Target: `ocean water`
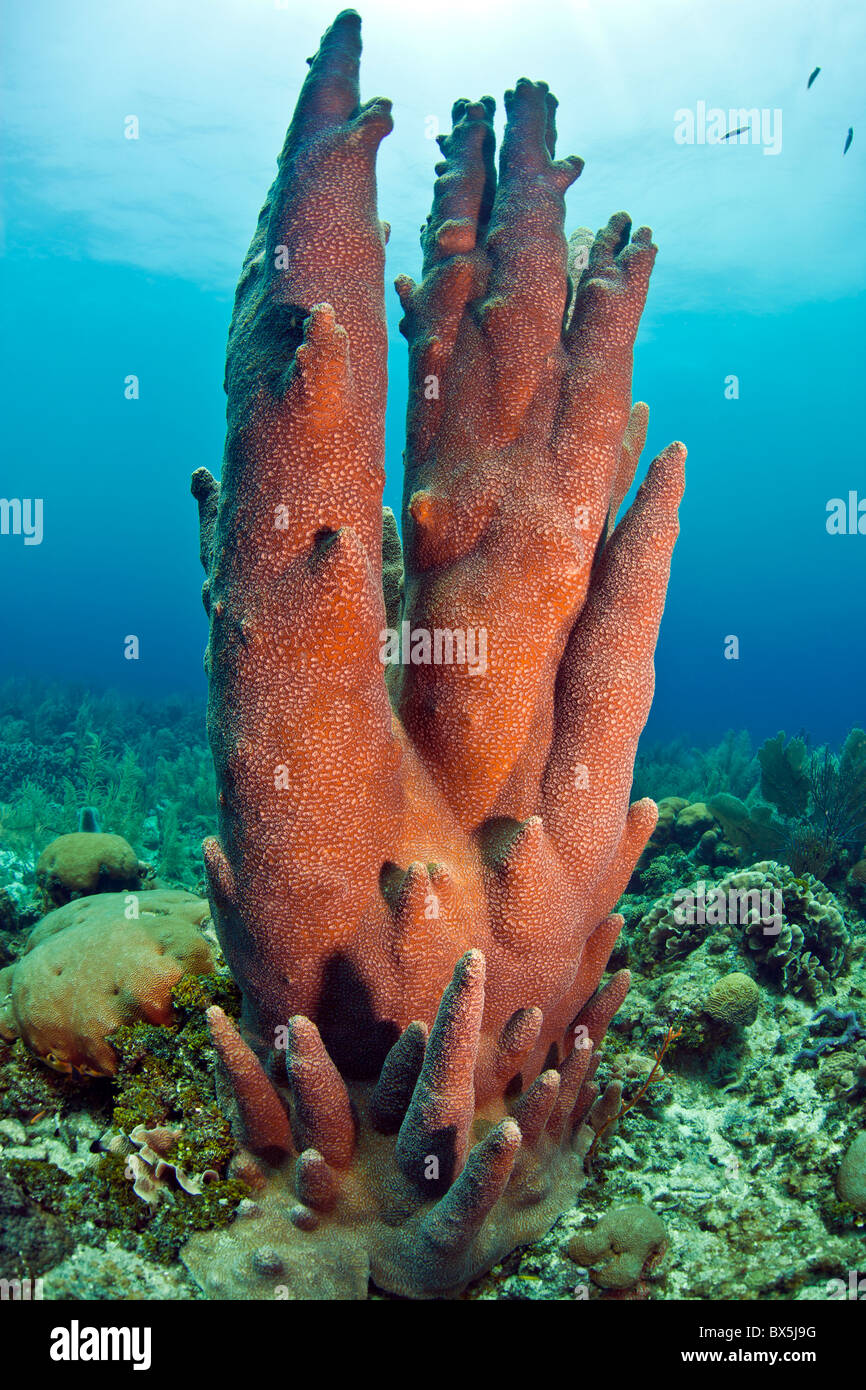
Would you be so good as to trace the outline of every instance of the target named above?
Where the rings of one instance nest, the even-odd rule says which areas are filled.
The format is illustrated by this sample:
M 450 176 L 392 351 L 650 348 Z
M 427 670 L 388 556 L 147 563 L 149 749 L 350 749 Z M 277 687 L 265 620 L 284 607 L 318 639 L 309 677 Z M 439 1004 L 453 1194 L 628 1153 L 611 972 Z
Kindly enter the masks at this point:
M 221 1299 L 444 1297 L 764 1304 L 862 1297 L 866 1100 L 866 475 L 862 422 L 866 289 L 862 54 L 866 19 L 862 3 L 777 0 L 459 0 L 363 2 L 362 98 L 391 97 L 395 126 L 378 153 L 378 212 L 392 227 L 385 260 L 389 351 L 385 502 L 400 514 L 408 365 L 393 277 L 420 274 L 420 239 L 452 100 L 494 95 L 501 138 L 505 92 L 520 76 L 545 80 L 559 99 L 557 155 L 581 154 L 586 168 L 567 194 L 566 233 L 626 209 L 660 247 L 635 348 L 633 398 L 650 404 L 649 436 L 637 477 L 672 439 L 688 445 L 687 485 L 656 656 L 656 693 L 635 772 L 635 794 L 663 802 L 649 845 L 618 870 L 603 808 L 591 825 L 569 786 L 536 832 L 485 807 L 464 836 L 449 798 L 425 782 L 423 813 L 352 877 L 336 853 L 356 840 L 341 799 L 340 729 L 302 729 L 281 776 L 313 768 L 316 796 L 301 786 L 304 819 L 245 781 L 247 801 L 218 790 L 206 741 L 199 526 L 189 475 L 220 468 L 225 428 L 224 357 L 235 284 L 307 67 L 338 7 L 315 0 L 0 1 L 4 41 L 0 523 L 0 1297 L 164 1302 Z M 424 1245 L 433 1200 L 407 1165 L 432 1155 L 392 1138 L 414 1100 L 383 1139 L 370 1086 L 394 1037 L 435 1019 L 441 996 L 458 1017 L 433 1034 L 458 1098 L 496 1077 L 465 1125 L 482 1176 L 513 1134 L 527 1089 L 552 1065 L 567 1086 L 587 1018 L 604 1046 L 597 1108 L 579 1074 L 558 1147 L 519 1167 L 451 1270 L 442 1233 Z M 269 1069 L 264 1125 L 288 1136 L 287 1092 L 296 1142 L 326 1153 L 331 1206 L 284 1141 L 254 1143 L 216 1062 L 242 1046 L 232 1019 Z M 299 1059 L 314 1019 L 344 1079 L 325 1068 L 328 1120 L 315 1131 Z M 615 1212 L 640 1258 L 623 1286 L 584 1238 Z M 205 875 L 201 841 L 218 832 L 242 889 L 229 912 L 228 868 Z M 531 1011 L 544 1028 L 508 1072 Z M 481 1021 L 478 951 L 488 951 L 488 1010 Z M 368 1202 L 363 1223 L 342 1204 L 344 1168 L 352 1201 Z M 353 807 L 370 792 L 352 764 Z M 434 1196 L 457 1191 L 458 1160 Z M 458 1032 L 475 1010 L 482 1042 Z M 9 1292 L 9 1281 L 37 1280 L 39 1293 Z M 436 864 L 417 858 L 435 837 Z
M 653 228 L 660 251 L 636 348 L 634 396 L 651 404 L 651 423 L 644 463 L 673 437 L 689 446 L 688 484 L 657 661 L 657 693 L 648 735 L 713 739 L 733 725 L 761 738 L 781 727 L 835 742 L 862 716 L 866 653 L 862 615 L 866 534 L 830 535 L 825 527 L 831 498 L 866 500 L 860 420 L 863 365 L 863 145 L 857 130 L 863 98 L 856 59 L 865 17 L 858 3 L 593 3 L 443 3 L 429 9 L 373 0 L 364 6 L 363 96 L 384 93 L 394 100 L 395 129 L 379 153 L 379 209 L 392 226 L 386 281 L 391 341 L 386 500 L 398 509 L 407 363 L 392 276 L 419 271 L 418 229 L 428 210 L 436 151 L 430 117 L 444 130 L 453 98 L 493 93 L 501 132 L 503 90 L 521 75 L 545 79 L 560 100 L 558 154 L 580 153 L 587 167 L 568 195 L 567 228 L 601 225 L 619 207 Z M 204 691 L 195 509 L 186 492 L 193 467 L 219 468 L 223 433 L 222 360 L 234 283 L 305 68 L 332 13 L 328 6 L 266 0 L 153 3 L 130 12 L 111 3 L 5 3 L 5 209 L 2 496 L 44 499 L 42 544 L 0 536 L 0 673 L 28 672 L 134 692 Z M 700 106 L 756 113 L 744 138 L 700 144 Z M 683 111 L 694 113 L 696 143 L 676 143 Z M 140 637 L 139 661 L 124 660 L 123 638 Z M 129 374 L 139 377 L 139 399 L 123 396 Z M 727 636 L 739 637 L 739 659 L 725 659 Z M 129 115 L 139 118 L 139 139 L 123 138 Z

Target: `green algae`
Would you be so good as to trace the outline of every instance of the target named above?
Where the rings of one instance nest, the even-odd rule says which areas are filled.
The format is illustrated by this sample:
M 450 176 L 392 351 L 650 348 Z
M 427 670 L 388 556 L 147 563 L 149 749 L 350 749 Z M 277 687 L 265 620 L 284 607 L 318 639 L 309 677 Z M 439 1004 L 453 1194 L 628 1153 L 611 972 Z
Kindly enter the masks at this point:
M 178 1023 L 166 1026 L 139 1022 L 121 1028 L 110 1038 L 119 1056 L 112 1128 L 127 1135 L 138 1126 L 168 1125 L 183 1131 L 171 1159 L 190 1171 L 225 1167 L 236 1148 L 229 1123 L 217 1105 L 212 1073 L 212 1046 L 203 1012 L 214 1003 L 236 1017 L 239 1007 L 239 993 L 230 975 L 183 977 L 171 992 Z
M 99 1085 L 107 1129 L 127 1138 L 136 1127 L 166 1125 L 181 1132 L 165 1157 L 191 1175 L 210 1169 L 220 1174 L 195 1195 L 166 1184 L 153 1207 L 139 1198 L 127 1173 L 127 1155 L 120 1152 L 104 1152 L 78 1179 L 43 1159 L 5 1158 L 2 1166 L 37 1208 L 59 1218 L 65 1226 L 97 1244 L 108 1239 L 160 1262 L 171 1262 L 192 1233 L 228 1225 L 237 1206 L 248 1193 L 243 1183 L 223 1176 L 237 1147 L 228 1121 L 216 1101 L 212 1051 L 204 1011 L 213 1003 L 236 1016 L 240 997 L 230 976 L 223 974 L 207 977 L 183 977 L 172 993 L 177 1022 L 167 1026 L 138 1023 L 120 1028 L 111 1038 L 119 1058 L 117 1076 Z M 46 1071 L 19 1042 L 0 1051 L 0 1099 L 4 1113 L 19 1115 L 61 1110 L 88 1096 L 92 1105 L 96 1087 Z
M 141 1251 L 158 1262 L 169 1263 L 176 1259 L 179 1251 L 192 1233 L 228 1225 L 240 1200 L 249 1194 L 239 1181 L 219 1179 L 208 1184 L 199 1196 L 171 1189 L 154 1209 L 139 1199 L 126 1175 L 126 1156 L 106 1153 L 87 1173 L 86 1182 L 80 1182 L 47 1161 L 10 1158 L 4 1161 L 4 1168 L 35 1205 L 58 1218 L 76 1233 L 89 1235 L 94 1243 L 107 1238 L 128 1249 Z
M 20 1038 L 10 1043 L 0 1042 L 0 1118 L 23 1118 L 28 1121 L 40 1113 L 87 1105 L 88 1109 L 94 1110 L 94 1099 L 99 1103 L 108 1097 L 108 1088 L 104 1082 L 53 1071 L 28 1050 Z

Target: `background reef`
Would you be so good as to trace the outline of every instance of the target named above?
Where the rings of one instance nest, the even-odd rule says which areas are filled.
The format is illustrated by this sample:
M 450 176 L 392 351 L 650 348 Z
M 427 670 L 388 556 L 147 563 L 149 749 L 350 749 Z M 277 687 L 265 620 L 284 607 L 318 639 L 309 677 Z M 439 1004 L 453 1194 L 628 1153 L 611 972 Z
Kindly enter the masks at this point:
M 814 747 L 806 736 L 779 736 L 754 749 L 747 732 L 730 733 L 714 748 L 677 743 L 641 747 L 632 796 L 652 795 L 660 804 L 659 824 L 619 906 L 627 923 L 610 968 L 630 967 L 635 982 L 605 1041 L 602 1077 L 622 1081 L 630 1109 L 592 1163 L 592 1178 L 580 1200 L 539 1244 L 519 1250 L 466 1292 L 465 1298 L 824 1299 L 830 1281 L 863 1264 L 866 1098 L 866 736 L 855 728 L 838 749 Z M 204 912 L 200 929 L 213 957 L 212 973 L 185 974 L 172 990 L 171 1023 L 123 1023 L 110 1037 L 117 1070 L 106 1077 L 52 1070 L 18 1038 L 0 1043 L 0 1196 L 3 1273 L 44 1278 L 48 1298 L 201 1297 L 178 1255 L 191 1233 L 224 1225 L 253 1202 L 226 1116 L 203 1015 L 212 1003 L 236 1017 L 239 1000 Z M 201 706 L 178 697 L 151 703 L 19 679 L 0 688 L 0 970 L 16 965 L 33 930 L 55 904 L 36 868 L 47 845 L 81 826 L 124 837 L 139 862 L 141 901 L 150 893 L 204 894 L 200 841 L 214 824 L 214 792 Z M 778 894 L 783 907 L 779 933 L 764 935 L 759 919 L 682 921 L 677 894 L 685 888 L 712 902 L 714 890 Z
M 211 756 L 204 736 L 201 704 L 189 697 L 170 697 L 156 702 L 134 701 L 112 694 L 90 694 L 86 688 L 12 679 L 0 686 L 0 828 L 4 849 L 37 854 L 56 836 L 77 831 L 81 807 L 95 807 L 104 828 L 127 838 L 143 859 L 155 861 L 162 877 L 189 888 L 201 877 L 200 842 L 213 826 L 216 809 Z

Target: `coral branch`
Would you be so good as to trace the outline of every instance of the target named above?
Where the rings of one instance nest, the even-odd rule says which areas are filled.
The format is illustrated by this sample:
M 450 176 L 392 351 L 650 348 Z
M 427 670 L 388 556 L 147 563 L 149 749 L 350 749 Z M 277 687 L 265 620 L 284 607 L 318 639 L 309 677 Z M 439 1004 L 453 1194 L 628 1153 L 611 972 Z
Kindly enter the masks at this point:
M 328 1163 L 338 1168 L 345 1168 L 351 1161 L 355 1146 L 355 1124 L 349 1097 L 344 1083 L 323 1045 L 317 1029 L 311 1020 L 297 1016 L 290 1021 L 286 1058 L 288 1078 L 292 1089 L 295 1108 L 295 1121 L 299 1142 L 303 1148 L 315 1148 Z
M 452 981 L 444 995 L 427 1045 L 424 1062 L 406 1115 L 397 1137 L 396 1158 L 404 1173 L 423 1190 L 437 1193 L 446 1190 L 464 1165 L 475 1108 L 474 1074 L 484 1003 L 484 959 L 479 951 L 472 951 L 458 962 Z
M 207 1022 L 215 1048 L 229 1076 L 242 1121 L 244 1143 L 255 1153 L 283 1156 L 294 1152 L 288 1118 L 276 1092 L 255 1055 L 243 1040 L 232 1022 L 218 1006 L 212 1006 L 206 1012 Z

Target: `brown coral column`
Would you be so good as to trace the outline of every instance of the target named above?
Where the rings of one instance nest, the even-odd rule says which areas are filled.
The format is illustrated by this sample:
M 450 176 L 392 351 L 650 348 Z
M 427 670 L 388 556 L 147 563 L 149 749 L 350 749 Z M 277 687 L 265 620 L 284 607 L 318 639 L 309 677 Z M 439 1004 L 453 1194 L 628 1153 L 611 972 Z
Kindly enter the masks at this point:
M 423 282 L 398 281 L 410 347 L 410 392 L 404 520 L 406 543 L 406 617 L 414 629 L 485 631 L 487 670 L 473 674 L 464 664 L 415 665 L 402 672 L 398 705 L 405 725 L 463 826 L 473 828 L 494 808 L 520 818 L 530 812 L 552 734 L 552 684 L 571 627 L 585 598 L 596 548 L 611 506 L 630 406 L 631 352 L 655 251 L 644 228 L 628 243 L 630 222 L 620 213 L 596 239 L 568 316 L 567 248 L 563 232 L 565 191 L 582 170 L 581 159 L 554 160 L 556 102 L 544 83 L 521 81 L 506 96 L 507 119 L 497 187 L 492 162 L 492 99 L 455 104 L 453 132 L 440 141 L 444 153 L 426 233 Z
M 360 20 L 348 10 L 334 21 L 311 65 L 239 283 L 227 351 L 228 432 L 217 520 L 210 546 L 209 728 L 219 786 L 220 839 L 206 846 L 206 864 L 228 958 L 245 987 L 248 1021 L 265 1032 L 285 1018 L 286 984 L 291 979 L 293 1006 L 312 1013 L 320 988 L 324 954 L 354 939 L 362 904 L 378 892 L 378 875 L 397 830 L 399 757 L 377 649 L 384 616 L 380 576 L 386 347 L 383 289 L 384 232 L 376 214 L 375 154 L 391 123 L 387 101 L 359 102 Z
M 487 991 L 471 998 L 478 1060 L 465 1088 L 450 1169 L 459 1171 L 473 1111 L 569 1057 L 574 1025 L 599 985 L 621 923 L 609 915 L 655 822 L 652 803 L 627 807 L 633 757 L 653 691 L 652 661 L 682 486 L 683 446 L 671 446 L 654 464 L 629 513 L 613 526 L 646 437 L 646 407 L 630 407 L 632 347 L 655 253 L 649 232 L 617 213 L 596 237 L 576 234 L 570 259 L 563 232 L 565 191 L 581 171 L 579 158 L 554 159 L 556 103 L 545 84 L 520 80 L 506 96 L 506 127 L 496 180 L 492 98 L 456 102 L 423 241 L 423 281 L 398 281 L 410 346 L 404 618 L 411 628 L 486 638 L 486 660 L 402 665 L 384 678 L 381 636 L 400 611 L 401 565 L 395 525 L 381 513 L 386 348 L 382 280 L 384 235 L 376 210 L 375 151 L 391 124 L 386 101 L 359 102 L 359 16 L 341 13 L 313 57 L 239 284 L 227 351 L 228 433 L 221 489 L 200 469 L 195 478 L 211 627 L 209 727 L 219 787 L 220 835 L 204 851 L 221 940 L 243 991 L 245 1032 L 262 1056 L 291 1016 L 303 1017 L 342 1078 L 375 1078 L 403 1034 L 372 1105 L 376 1123 L 391 1131 L 396 1101 L 418 1084 L 415 1022 L 430 1026 L 457 961 L 483 956 Z M 622 979 L 593 1017 L 598 1042 L 626 987 Z

